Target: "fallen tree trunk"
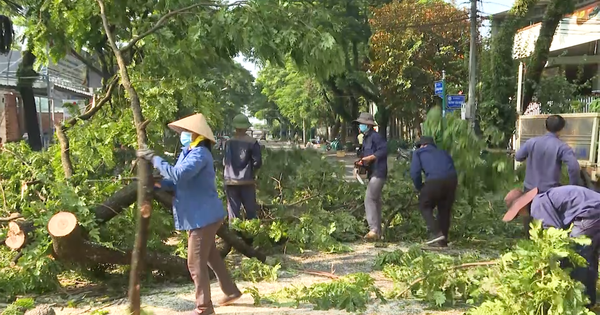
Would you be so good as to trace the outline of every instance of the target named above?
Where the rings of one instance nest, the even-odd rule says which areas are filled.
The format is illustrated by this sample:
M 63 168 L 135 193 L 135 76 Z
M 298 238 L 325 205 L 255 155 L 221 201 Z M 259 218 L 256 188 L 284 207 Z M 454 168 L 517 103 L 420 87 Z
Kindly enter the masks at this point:
M 134 204 L 137 199 L 137 194 L 138 186 L 137 182 L 132 182 L 126 186 L 116 192 L 100 205 L 96 206 L 94 210 L 97 222 L 101 224 L 106 222 L 110 220 L 122 212 L 128 207 L 133 204 Z
M 109 248 L 84 240 L 81 233 L 82 229 L 79 225 L 77 219 L 74 214 L 67 212 L 59 212 L 52 217 L 48 223 L 48 230 L 53 242 L 53 250 L 55 258 L 62 261 L 75 263 L 79 265 L 91 265 L 104 264 L 127 265 L 131 265 L 131 251 L 123 251 Z M 186 260 L 180 257 L 153 253 L 148 253 L 146 263 L 146 269 L 159 270 L 171 274 L 185 276 L 189 275 Z
M 6 246 L 14 250 L 18 250 L 22 248 L 29 242 L 30 238 L 30 232 L 34 231 L 34 226 L 32 222 L 29 222 L 22 219 L 12 221 L 8 223 L 8 231 L 7 236 L 4 242 Z
M 227 224 L 223 224 L 217 232 L 217 236 L 218 236 L 225 242 L 242 254 L 247 257 L 252 258 L 256 258 L 262 262 L 266 262 L 266 255 L 250 246 L 241 238 L 228 228 Z M 173 197 L 169 193 L 162 191 L 158 191 L 154 193 L 155 200 L 162 204 L 166 209 L 172 209 L 172 201 Z M 223 251 L 226 251 L 225 247 L 221 253 L 223 257 Z

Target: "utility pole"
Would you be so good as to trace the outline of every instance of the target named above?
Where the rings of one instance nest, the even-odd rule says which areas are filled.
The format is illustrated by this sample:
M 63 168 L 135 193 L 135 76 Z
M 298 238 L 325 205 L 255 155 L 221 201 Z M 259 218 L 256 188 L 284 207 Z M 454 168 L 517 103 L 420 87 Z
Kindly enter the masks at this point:
M 477 73 L 477 60 L 476 56 L 477 50 L 477 46 L 476 46 L 478 37 L 477 22 L 477 0 L 471 0 L 470 25 L 470 41 L 469 76 L 469 89 L 468 100 L 466 108 L 465 118 L 470 122 L 471 126 L 474 126 L 475 115 L 476 97 Z

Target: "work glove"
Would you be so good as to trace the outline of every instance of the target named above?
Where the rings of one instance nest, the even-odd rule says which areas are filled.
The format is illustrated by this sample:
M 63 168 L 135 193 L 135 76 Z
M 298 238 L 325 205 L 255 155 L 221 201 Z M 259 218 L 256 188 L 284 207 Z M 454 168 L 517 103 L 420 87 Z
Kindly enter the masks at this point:
M 155 155 L 153 150 L 147 149 L 139 149 L 138 151 L 137 149 L 136 155 L 138 158 L 143 159 L 149 161 L 151 161 L 154 156 Z

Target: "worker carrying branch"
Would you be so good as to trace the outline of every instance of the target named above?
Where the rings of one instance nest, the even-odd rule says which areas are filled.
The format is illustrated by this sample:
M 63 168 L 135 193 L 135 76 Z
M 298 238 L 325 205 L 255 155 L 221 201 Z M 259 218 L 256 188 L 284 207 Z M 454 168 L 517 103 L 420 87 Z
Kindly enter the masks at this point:
M 544 228 L 553 227 L 559 229 L 567 229 L 573 224 L 571 236 L 576 237 L 585 235 L 592 240 L 591 245 L 583 246 L 577 245 L 576 251 L 587 261 L 587 266 L 575 268 L 571 273 L 572 278 L 584 284 L 586 293 L 590 299 L 590 307 L 596 303 L 596 284 L 598 277 L 598 250 L 600 242 L 600 194 L 584 187 L 572 185 L 568 185 L 549 189 L 545 192 L 538 194 L 538 188 L 533 188 L 526 193 L 515 188 L 506 195 L 505 200 L 508 210 L 503 218 L 505 222 L 512 221 L 516 216 L 529 217 L 541 221 Z M 562 268 L 572 267 L 568 264 L 564 264 Z

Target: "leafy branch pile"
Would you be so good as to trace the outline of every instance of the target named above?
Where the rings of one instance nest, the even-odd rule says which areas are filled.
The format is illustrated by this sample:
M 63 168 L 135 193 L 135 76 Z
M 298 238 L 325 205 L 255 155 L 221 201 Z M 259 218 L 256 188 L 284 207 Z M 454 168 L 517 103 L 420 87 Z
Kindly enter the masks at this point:
M 330 282 L 319 283 L 308 286 L 292 286 L 270 295 L 266 296 L 261 296 L 257 288 L 251 288 L 245 291 L 253 296 L 255 305 L 269 304 L 279 306 L 292 306 L 297 307 L 303 303 L 309 303 L 313 305 L 316 310 L 340 309 L 352 312 L 365 311 L 368 305 L 372 304 L 375 298 L 382 302 L 386 301 L 382 292 L 374 284 L 374 280 L 370 275 L 363 273 L 354 273 Z
M 375 269 L 383 269 L 384 274 L 394 281 L 394 290 L 389 293 L 391 297 L 398 298 L 408 294 L 439 307 L 453 305 L 458 302 L 467 303 L 475 306 L 467 312 L 471 315 L 547 314 L 592 314 L 585 307 L 589 300 L 583 295 L 583 285 L 573 280 L 569 275 L 569 270 L 561 269 L 561 264 L 568 261 L 577 266 L 585 265 L 585 260 L 575 252 L 574 245 L 590 244 L 590 239 L 574 239 L 569 237 L 570 230 L 542 229 L 541 223 L 535 222 L 531 230 L 531 240 L 524 240 L 498 259 L 490 261 L 483 261 L 476 255 L 453 257 L 412 248 L 406 252 L 397 251 L 380 254 L 375 263 Z

